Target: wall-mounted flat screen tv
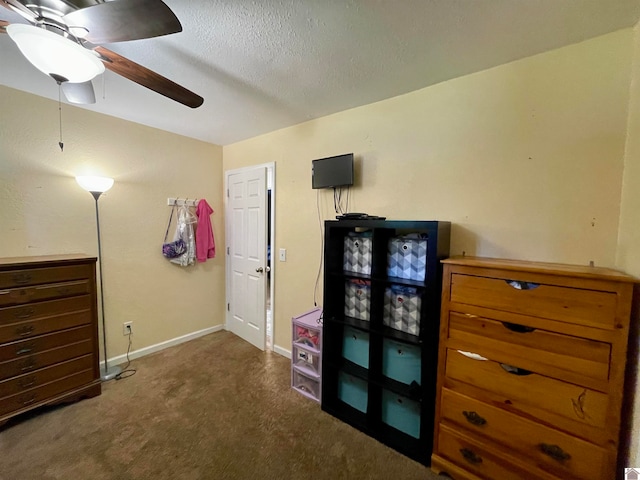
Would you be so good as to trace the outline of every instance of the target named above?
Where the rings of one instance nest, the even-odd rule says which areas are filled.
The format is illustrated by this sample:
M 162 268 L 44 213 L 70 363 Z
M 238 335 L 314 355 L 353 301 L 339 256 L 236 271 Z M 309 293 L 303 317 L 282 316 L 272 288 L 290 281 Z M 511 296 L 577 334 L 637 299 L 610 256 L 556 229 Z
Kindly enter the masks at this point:
M 353 153 L 349 153 L 315 160 L 312 161 L 312 188 L 316 189 L 349 186 L 353 185 L 354 179 L 353 165 L 354 161 Z

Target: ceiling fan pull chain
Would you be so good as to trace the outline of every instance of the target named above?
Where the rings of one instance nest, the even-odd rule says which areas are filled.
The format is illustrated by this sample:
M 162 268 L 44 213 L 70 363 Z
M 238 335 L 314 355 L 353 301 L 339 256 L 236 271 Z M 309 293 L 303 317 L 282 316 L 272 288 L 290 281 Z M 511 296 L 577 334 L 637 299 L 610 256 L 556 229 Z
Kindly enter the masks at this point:
M 62 83 L 58 82 L 58 88 L 59 90 L 58 95 L 59 117 L 59 143 L 58 143 L 62 153 L 64 146 L 62 135 L 62 112 L 61 91 L 61 84 Z

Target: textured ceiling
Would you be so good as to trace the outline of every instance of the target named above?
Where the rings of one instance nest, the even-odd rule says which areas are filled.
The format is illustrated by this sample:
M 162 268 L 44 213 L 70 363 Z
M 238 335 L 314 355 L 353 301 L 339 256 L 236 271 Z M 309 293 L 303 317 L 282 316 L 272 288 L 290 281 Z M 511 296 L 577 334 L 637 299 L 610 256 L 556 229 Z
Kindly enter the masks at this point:
M 184 32 L 164 37 L 105 45 L 112 50 L 189 88 L 206 99 L 199 109 L 190 109 L 109 72 L 93 81 L 98 103 L 84 108 L 221 145 L 225 145 L 325 115 L 412 91 L 449 79 L 635 25 L 640 14 L 640 0 L 245 0 L 164 0 L 182 22 Z M 58 88 L 54 81 L 30 66 L 7 35 L 0 35 L 0 84 L 57 100 Z M 21 17 L 0 8 L 0 19 L 23 23 Z

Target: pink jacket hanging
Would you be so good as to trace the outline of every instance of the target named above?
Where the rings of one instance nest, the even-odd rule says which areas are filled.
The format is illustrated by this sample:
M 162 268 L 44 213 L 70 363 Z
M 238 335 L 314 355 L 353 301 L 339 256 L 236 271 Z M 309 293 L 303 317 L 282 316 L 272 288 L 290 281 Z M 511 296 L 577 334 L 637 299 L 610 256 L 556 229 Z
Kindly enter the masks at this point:
M 196 257 L 198 262 L 205 262 L 209 258 L 215 258 L 215 243 L 210 216 L 214 211 L 205 199 L 201 199 L 198 203 L 196 210 L 196 214 L 198 218 L 198 223 L 195 236 L 196 246 Z

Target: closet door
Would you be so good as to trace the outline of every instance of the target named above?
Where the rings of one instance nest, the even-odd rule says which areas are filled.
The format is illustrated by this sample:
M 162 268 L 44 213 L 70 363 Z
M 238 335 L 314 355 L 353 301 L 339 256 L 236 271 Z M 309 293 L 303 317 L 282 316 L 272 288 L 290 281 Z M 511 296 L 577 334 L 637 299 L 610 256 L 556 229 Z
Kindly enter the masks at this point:
M 231 295 L 228 309 L 230 313 L 227 326 L 230 331 L 262 350 L 265 350 L 266 326 L 266 311 L 265 307 L 266 295 L 266 219 L 267 215 L 266 202 L 267 185 L 266 180 L 266 168 L 257 168 L 229 176 L 228 191 L 228 200 L 231 213 L 229 254 L 231 282 Z

